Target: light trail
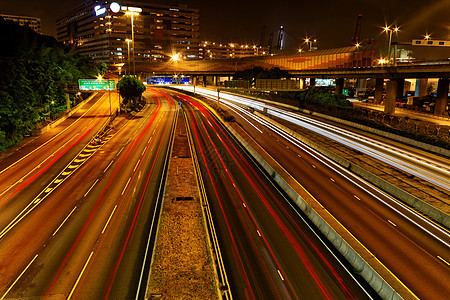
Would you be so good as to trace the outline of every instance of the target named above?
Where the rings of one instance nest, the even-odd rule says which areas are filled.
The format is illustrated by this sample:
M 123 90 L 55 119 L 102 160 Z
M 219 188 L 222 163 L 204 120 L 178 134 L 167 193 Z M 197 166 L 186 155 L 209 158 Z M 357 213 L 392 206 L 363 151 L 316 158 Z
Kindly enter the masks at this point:
M 418 177 L 426 180 L 450 192 L 450 170 L 449 166 L 435 160 L 422 157 L 414 153 L 389 145 L 383 144 L 378 141 L 329 124 L 272 106 L 259 101 L 251 100 L 244 97 L 232 95 L 225 93 L 220 93 L 220 102 L 228 104 L 231 102 L 251 107 L 261 111 L 267 108 L 267 113 L 308 129 L 360 151 L 375 158 L 385 162 Z M 216 101 L 217 98 L 217 92 L 196 87 L 196 93 L 209 97 Z M 173 86 L 173 87 L 193 92 L 193 87 L 187 86 Z

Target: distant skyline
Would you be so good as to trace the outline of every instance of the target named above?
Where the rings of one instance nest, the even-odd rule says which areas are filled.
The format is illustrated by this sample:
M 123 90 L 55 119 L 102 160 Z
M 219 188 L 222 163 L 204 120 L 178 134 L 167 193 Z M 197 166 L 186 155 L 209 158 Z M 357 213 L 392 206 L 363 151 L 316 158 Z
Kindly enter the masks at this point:
M 399 42 L 409 42 L 413 39 L 422 39 L 427 32 L 432 38 L 450 40 L 450 0 L 356 0 L 332 1 L 328 0 L 316 1 L 273 1 L 261 0 L 256 2 L 230 0 L 221 2 L 194 0 L 166 1 L 156 0 L 145 0 L 140 2 L 173 5 L 186 4 L 190 7 L 200 9 L 200 28 L 201 40 L 212 40 L 222 42 L 259 43 L 263 25 L 266 29 L 265 43 L 267 43 L 270 32 L 274 32 L 274 44 L 279 26 L 285 27 L 286 47 L 294 49 L 300 46 L 306 36 L 317 38 L 319 49 L 342 47 L 351 44 L 351 39 L 354 33 L 358 14 L 363 14 L 361 39 L 373 38 L 383 43 L 387 40 L 386 34 L 382 34 L 382 25 L 400 25 Z M 6 14 L 13 14 L 40 17 L 44 34 L 56 36 L 56 17 L 64 13 L 83 1 L 77 0 L 58 1 L 54 0 L 18 0 L 2 0 L 0 12 Z M 447 50 L 450 58 L 450 48 L 439 50 L 445 54 Z

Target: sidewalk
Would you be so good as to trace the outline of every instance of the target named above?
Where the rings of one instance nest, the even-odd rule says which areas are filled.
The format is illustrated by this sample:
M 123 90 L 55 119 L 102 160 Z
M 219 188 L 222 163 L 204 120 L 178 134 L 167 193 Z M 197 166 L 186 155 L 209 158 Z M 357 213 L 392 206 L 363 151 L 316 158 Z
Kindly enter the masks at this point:
M 395 115 L 399 117 L 405 117 L 407 116 L 413 120 L 418 121 L 444 126 L 450 128 L 450 117 L 445 118 L 443 117 L 439 117 L 435 116 L 430 113 L 424 113 L 406 109 L 407 108 L 399 108 L 395 107 Z M 358 101 L 351 102 L 354 107 L 370 109 L 371 110 L 382 112 L 384 111 L 384 106 L 371 103 L 366 103 Z

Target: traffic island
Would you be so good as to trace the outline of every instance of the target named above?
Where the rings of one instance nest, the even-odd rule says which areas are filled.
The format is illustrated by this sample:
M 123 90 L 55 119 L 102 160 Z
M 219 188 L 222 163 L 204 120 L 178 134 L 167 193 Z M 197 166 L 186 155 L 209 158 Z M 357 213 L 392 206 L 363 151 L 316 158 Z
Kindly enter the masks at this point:
M 188 140 L 184 115 L 179 113 L 170 161 L 155 245 L 150 270 L 146 299 L 219 299 L 217 279 L 211 249 L 205 227 L 200 198 L 200 193 L 195 173 L 194 166 Z

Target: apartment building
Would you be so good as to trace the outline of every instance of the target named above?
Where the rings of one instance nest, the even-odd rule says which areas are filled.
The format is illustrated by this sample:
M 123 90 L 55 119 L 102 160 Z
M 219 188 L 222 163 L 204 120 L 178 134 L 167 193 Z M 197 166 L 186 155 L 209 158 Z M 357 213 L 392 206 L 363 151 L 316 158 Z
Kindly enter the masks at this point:
M 87 0 L 57 18 L 57 40 L 63 43 L 76 46 L 79 52 L 96 60 L 110 64 L 117 64 L 131 62 L 167 61 L 176 53 L 183 59 L 199 59 L 199 10 L 181 4 L 176 6 L 152 4 L 136 1 L 121 1 L 113 2 L 107 1 Z
M 16 15 L 0 14 L 1 18 L 2 17 L 6 20 L 11 20 L 19 24 L 19 25 L 28 27 L 33 30 L 42 35 L 41 19 L 37 17 L 19 16 Z

